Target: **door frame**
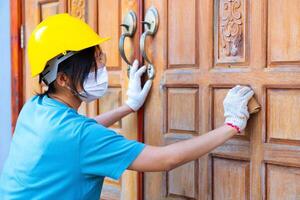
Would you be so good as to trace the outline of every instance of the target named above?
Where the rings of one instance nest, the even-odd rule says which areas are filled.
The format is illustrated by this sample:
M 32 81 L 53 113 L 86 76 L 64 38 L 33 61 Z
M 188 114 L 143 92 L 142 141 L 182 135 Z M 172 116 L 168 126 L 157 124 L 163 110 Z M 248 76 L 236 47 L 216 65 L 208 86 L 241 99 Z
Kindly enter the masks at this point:
M 24 52 L 21 46 L 21 28 L 23 24 L 24 17 L 23 16 L 23 0 L 10 0 L 10 18 L 11 25 L 10 29 L 11 57 L 11 114 L 11 120 L 12 134 L 13 134 L 19 113 L 24 103 L 23 79 L 23 58 Z M 144 108 L 141 108 L 138 112 L 138 141 L 144 142 Z M 138 181 L 137 199 L 142 200 L 144 196 L 144 173 L 138 172 Z M 142 21 L 144 16 L 144 0 L 137 0 L 138 6 L 138 14 L 137 12 L 138 23 Z M 138 42 L 135 47 L 134 56 L 139 59 L 139 63 L 143 63 L 143 59 L 140 53 L 139 44 Z M 140 25 L 138 25 L 136 35 L 137 33 L 139 37 L 143 32 L 143 27 Z
M 144 29 L 140 22 L 144 20 L 144 0 L 138 0 L 138 5 L 137 22 L 140 23 L 137 27 L 137 31 L 136 33 L 137 35 L 138 33 L 139 39 L 142 34 L 144 30 Z M 138 119 L 138 128 L 137 126 L 138 132 L 138 141 L 140 142 L 144 142 L 144 105 L 138 112 L 137 121 Z M 138 172 L 138 182 L 137 199 L 139 200 L 143 200 L 144 198 L 144 173 L 142 172 Z M 134 53 L 134 57 L 139 59 L 139 63 L 144 63 L 143 57 L 142 56 L 140 52 L 139 43 L 133 48 L 135 49 Z
M 21 47 L 21 27 L 23 23 L 23 19 L 22 0 L 10 0 L 10 18 L 11 25 L 10 29 L 11 33 L 10 32 L 11 54 L 11 122 L 12 134 L 13 134 L 18 116 L 19 113 L 23 105 L 23 76 L 23 50 Z

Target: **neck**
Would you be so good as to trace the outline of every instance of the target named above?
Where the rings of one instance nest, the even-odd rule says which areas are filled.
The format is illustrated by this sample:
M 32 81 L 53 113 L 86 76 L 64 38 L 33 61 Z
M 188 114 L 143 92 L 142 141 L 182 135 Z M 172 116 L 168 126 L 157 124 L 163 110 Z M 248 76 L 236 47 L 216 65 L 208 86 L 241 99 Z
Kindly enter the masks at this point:
M 49 94 L 49 98 L 50 97 L 70 107 L 76 110 L 78 110 L 79 106 L 80 106 L 82 101 L 76 96 L 72 94 L 71 94 L 68 92 L 63 93 L 55 92 L 57 93 Z

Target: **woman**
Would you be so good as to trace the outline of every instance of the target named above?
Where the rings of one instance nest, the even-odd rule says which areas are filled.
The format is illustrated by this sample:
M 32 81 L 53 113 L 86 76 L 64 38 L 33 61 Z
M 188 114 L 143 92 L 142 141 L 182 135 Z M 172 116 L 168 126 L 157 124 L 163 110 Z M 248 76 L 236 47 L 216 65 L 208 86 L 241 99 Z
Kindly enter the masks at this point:
M 48 18 L 39 24 L 30 37 L 28 50 L 32 76 L 40 75 L 40 81 L 47 85 L 48 89 L 44 94 L 37 95 L 26 102 L 20 113 L 12 141 L 9 155 L 2 173 L 0 181 L 0 199 L 99 199 L 104 178 L 107 176 L 117 180 L 126 169 L 145 172 L 154 171 L 166 171 L 193 160 L 207 153 L 244 129 L 249 117 L 247 104 L 254 92 L 248 87 L 237 86 L 229 91 L 224 101 L 225 121 L 224 125 L 203 135 L 162 147 L 146 145 L 136 141 L 129 140 L 111 130 L 106 128 L 128 114 L 138 110 L 143 105 L 152 83 L 149 79 L 142 89 L 140 79 L 145 70 L 145 66 L 138 69 L 138 61 L 134 62 L 130 74 L 129 88 L 127 92 L 128 99 L 124 105 L 114 110 L 91 119 L 76 113 L 82 101 L 90 102 L 103 96 L 108 86 L 108 77 L 105 65 L 106 58 L 99 45 L 109 38 L 100 38 L 87 24 L 67 14 L 60 14 Z

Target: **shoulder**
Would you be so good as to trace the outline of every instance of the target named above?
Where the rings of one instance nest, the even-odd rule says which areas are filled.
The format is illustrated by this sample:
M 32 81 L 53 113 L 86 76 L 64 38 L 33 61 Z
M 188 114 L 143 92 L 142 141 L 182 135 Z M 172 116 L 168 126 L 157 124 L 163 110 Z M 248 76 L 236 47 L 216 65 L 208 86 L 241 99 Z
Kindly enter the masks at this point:
M 31 97 L 25 102 L 25 103 L 22 108 L 22 110 L 30 109 L 31 110 L 33 109 L 34 110 L 36 109 L 38 105 L 42 105 L 43 103 L 44 95 L 35 95 Z
M 35 96 L 30 97 L 25 103 L 22 107 L 21 111 L 20 112 L 19 117 L 23 115 L 24 114 L 28 113 L 28 111 L 30 111 L 34 110 L 36 103 L 40 97 L 39 95 L 35 95 Z
M 96 120 L 90 118 L 84 117 L 82 118 L 82 123 L 80 129 L 80 134 L 81 140 L 82 142 L 95 143 L 106 141 L 109 141 L 117 139 L 123 139 L 124 137 L 113 130 L 109 128 L 105 127 L 97 122 Z
M 39 95 L 35 95 L 35 96 L 30 97 L 25 103 L 23 106 L 23 108 L 29 106 L 33 104 L 36 104 L 39 100 L 39 99 L 43 98 Z
M 84 133 L 94 132 L 95 131 L 100 132 L 98 131 L 103 132 L 114 132 L 114 131 L 106 127 L 105 127 L 97 122 L 97 121 L 91 118 L 81 115 L 79 115 L 79 119 L 81 120 L 82 124 L 82 128 Z

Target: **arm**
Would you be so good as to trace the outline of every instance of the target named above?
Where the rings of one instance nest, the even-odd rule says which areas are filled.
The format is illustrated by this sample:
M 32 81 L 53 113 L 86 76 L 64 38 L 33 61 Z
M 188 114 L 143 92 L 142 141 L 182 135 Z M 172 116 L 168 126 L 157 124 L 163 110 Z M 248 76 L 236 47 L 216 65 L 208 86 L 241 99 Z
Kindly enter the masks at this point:
M 190 139 L 162 147 L 146 146 L 142 152 L 132 164 L 129 168 L 133 170 L 146 172 L 147 171 L 159 171 L 170 170 L 188 162 L 196 159 L 204 155 L 225 142 L 237 133 L 237 130 L 227 125 L 223 125 L 223 126 L 211 131 L 206 134 Z
M 229 139 L 241 130 L 243 130 L 246 126 L 249 116 L 247 104 L 254 93 L 249 87 L 236 86 L 229 91 L 223 103 L 224 107 L 225 125 L 222 126 L 203 135 L 187 140 L 162 147 L 146 146 L 137 158 L 131 165 L 129 168 L 136 171 L 161 171 L 170 170 L 183 164 L 196 159 L 209 152 Z
M 124 105 L 115 109 L 104 113 L 93 118 L 98 122 L 98 123 L 104 125 L 102 126 L 108 127 L 112 125 L 116 122 L 118 121 L 127 115 L 133 112 L 134 112 L 128 105 L 124 104 Z

